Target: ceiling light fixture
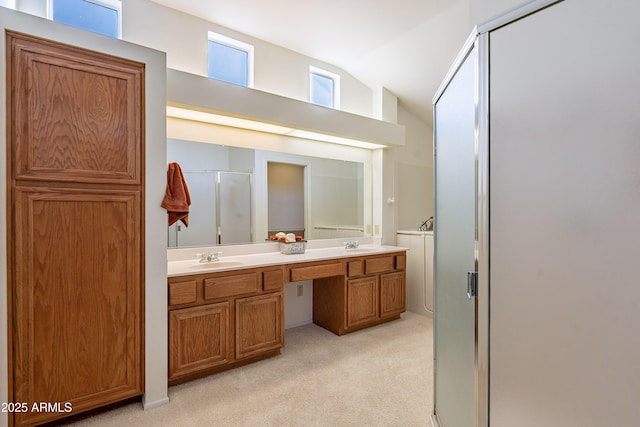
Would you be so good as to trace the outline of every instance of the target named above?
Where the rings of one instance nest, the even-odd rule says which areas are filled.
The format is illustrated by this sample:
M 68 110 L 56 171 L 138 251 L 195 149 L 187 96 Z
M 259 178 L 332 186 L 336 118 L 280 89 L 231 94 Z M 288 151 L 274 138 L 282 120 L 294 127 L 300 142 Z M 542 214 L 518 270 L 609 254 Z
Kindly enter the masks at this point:
M 345 145 L 369 149 L 375 149 L 384 148 L 384 145 L 362 141 L 341 137 L 313 132 L 297 129 L 287 133 L 287 135 L 300 138 L 315 140 L 337 144 Z
M 385 148 L 384 145 L 361 141 L 348 138 L 314 132 L 261 122 L 217 114 L 177 107 L 167 106 L 167 116 L 170 117 L 232 127 L 288 136 L 325 142 L 344 145 L 374 150 L 373 149 Z
M 177 118 L 214 124 L 251 130 L 257 131 L 284 135 L 290 133 L 293 129 L 287 127 L 228 116 L 176 107 L 167 106 L 167 116 Z

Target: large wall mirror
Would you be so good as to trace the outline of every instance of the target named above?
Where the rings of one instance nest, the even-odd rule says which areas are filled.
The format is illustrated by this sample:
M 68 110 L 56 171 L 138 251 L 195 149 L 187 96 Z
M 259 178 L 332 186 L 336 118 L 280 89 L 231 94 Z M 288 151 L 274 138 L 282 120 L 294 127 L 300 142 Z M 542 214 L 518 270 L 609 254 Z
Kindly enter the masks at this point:
M 192 198 L 189 217 L 189 228 L 180 222 L 168 227 L 168 247 L 174 248 L 236 244 L 265 241 L 278 231 L 293 232 L 308 239 L 345 238 L 371 235 L 371 168 L 365 163 L 294 154 L 173 139 L 167 141 L 167 161 L 180 163 Z

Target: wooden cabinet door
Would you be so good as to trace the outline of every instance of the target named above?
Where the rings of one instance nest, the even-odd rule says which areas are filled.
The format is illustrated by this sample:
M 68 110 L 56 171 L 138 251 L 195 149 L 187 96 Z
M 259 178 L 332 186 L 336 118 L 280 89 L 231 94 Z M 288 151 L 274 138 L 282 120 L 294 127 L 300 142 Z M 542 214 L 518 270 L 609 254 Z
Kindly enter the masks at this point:
M 143 387 L 141 372 L 142 326 L 140 271 L 141 244 L 139 232 L 140 222 L 134 213 L 140 210 L 140 195 L 135 192 L 112 192 L 96 190 L 26 188 L 15 190 L 14 264 L 12 337 L 13 345 L 13 402 L 70 402 L 75 412 L 141 394 Z M 31 412 L 26 414 L 15 414 L 16 424 L 40 422 L 60 414 Z
M 284 346 L 284 304 L 282 292 L 237 299 L 235 320 L 236 334 L 236 359 L 253 356 L 263 352 L 280 348 Z
M 140 185 L 142 181 L 143 110 L 142 92 L 144 77 L 144 65 L 134 62 L 18 34 L 9 34 L 8 39 L 11 55 L 8 63 L 9 87 L 11 87 L 10 110 L 12 119 L 10 123 L 11 144 L 14 157 L 12 163 L 14 176 L 19 180 L 51 181 Z
M 214 304 L 169 311 L 169 380 L 227 363 L 230 359 L 230 314 L 228 301 Z
M 380 317 L 383 318 L 397 315 L 405 311 L 406 307 L 406 294 L 405 273 L 403 270 L 402 272 L 398 272 L 381 275 L 380 282 Z
M 349 328 L 374 321 L 378 318 L 378 276 L 370 276 L 357 279 L 347 280 L 347 328 Z

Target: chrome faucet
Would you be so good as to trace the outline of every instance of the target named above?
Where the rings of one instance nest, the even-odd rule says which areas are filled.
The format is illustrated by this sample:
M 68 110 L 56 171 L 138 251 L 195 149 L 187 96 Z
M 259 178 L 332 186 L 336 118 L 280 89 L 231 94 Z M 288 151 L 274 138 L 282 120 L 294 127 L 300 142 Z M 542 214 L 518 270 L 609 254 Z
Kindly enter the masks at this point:
M 358 248 L 359 244 L 359 242 L 357 241 L 345 241 L 347 242 L 343 242 L 345 250 L 346 249 L 353 249 Z
M 195 255 L 200 256 L 200 263 L 213 262 L 219 261 L 219 256 L 223 254 L 223 252 L 206 252 L 208 253 L 197 254 Z

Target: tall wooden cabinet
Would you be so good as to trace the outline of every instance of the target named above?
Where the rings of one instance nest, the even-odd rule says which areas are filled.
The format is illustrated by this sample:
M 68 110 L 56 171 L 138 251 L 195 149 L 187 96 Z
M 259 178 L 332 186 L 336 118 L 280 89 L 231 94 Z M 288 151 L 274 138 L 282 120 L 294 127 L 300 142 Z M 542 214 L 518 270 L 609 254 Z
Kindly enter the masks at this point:
M 32 425 L 48 422 L 143 393 L 143 232 L 144 228 L 143 135 L 143 99 L 144 65 L 20 34 L 7 33 L 8 140 L 9 210 L 8 215 L 9 245 L 10 401 L 29 404 L 68 402 L 72 411 L 15 413 L 10 420 L 13 425 Z

